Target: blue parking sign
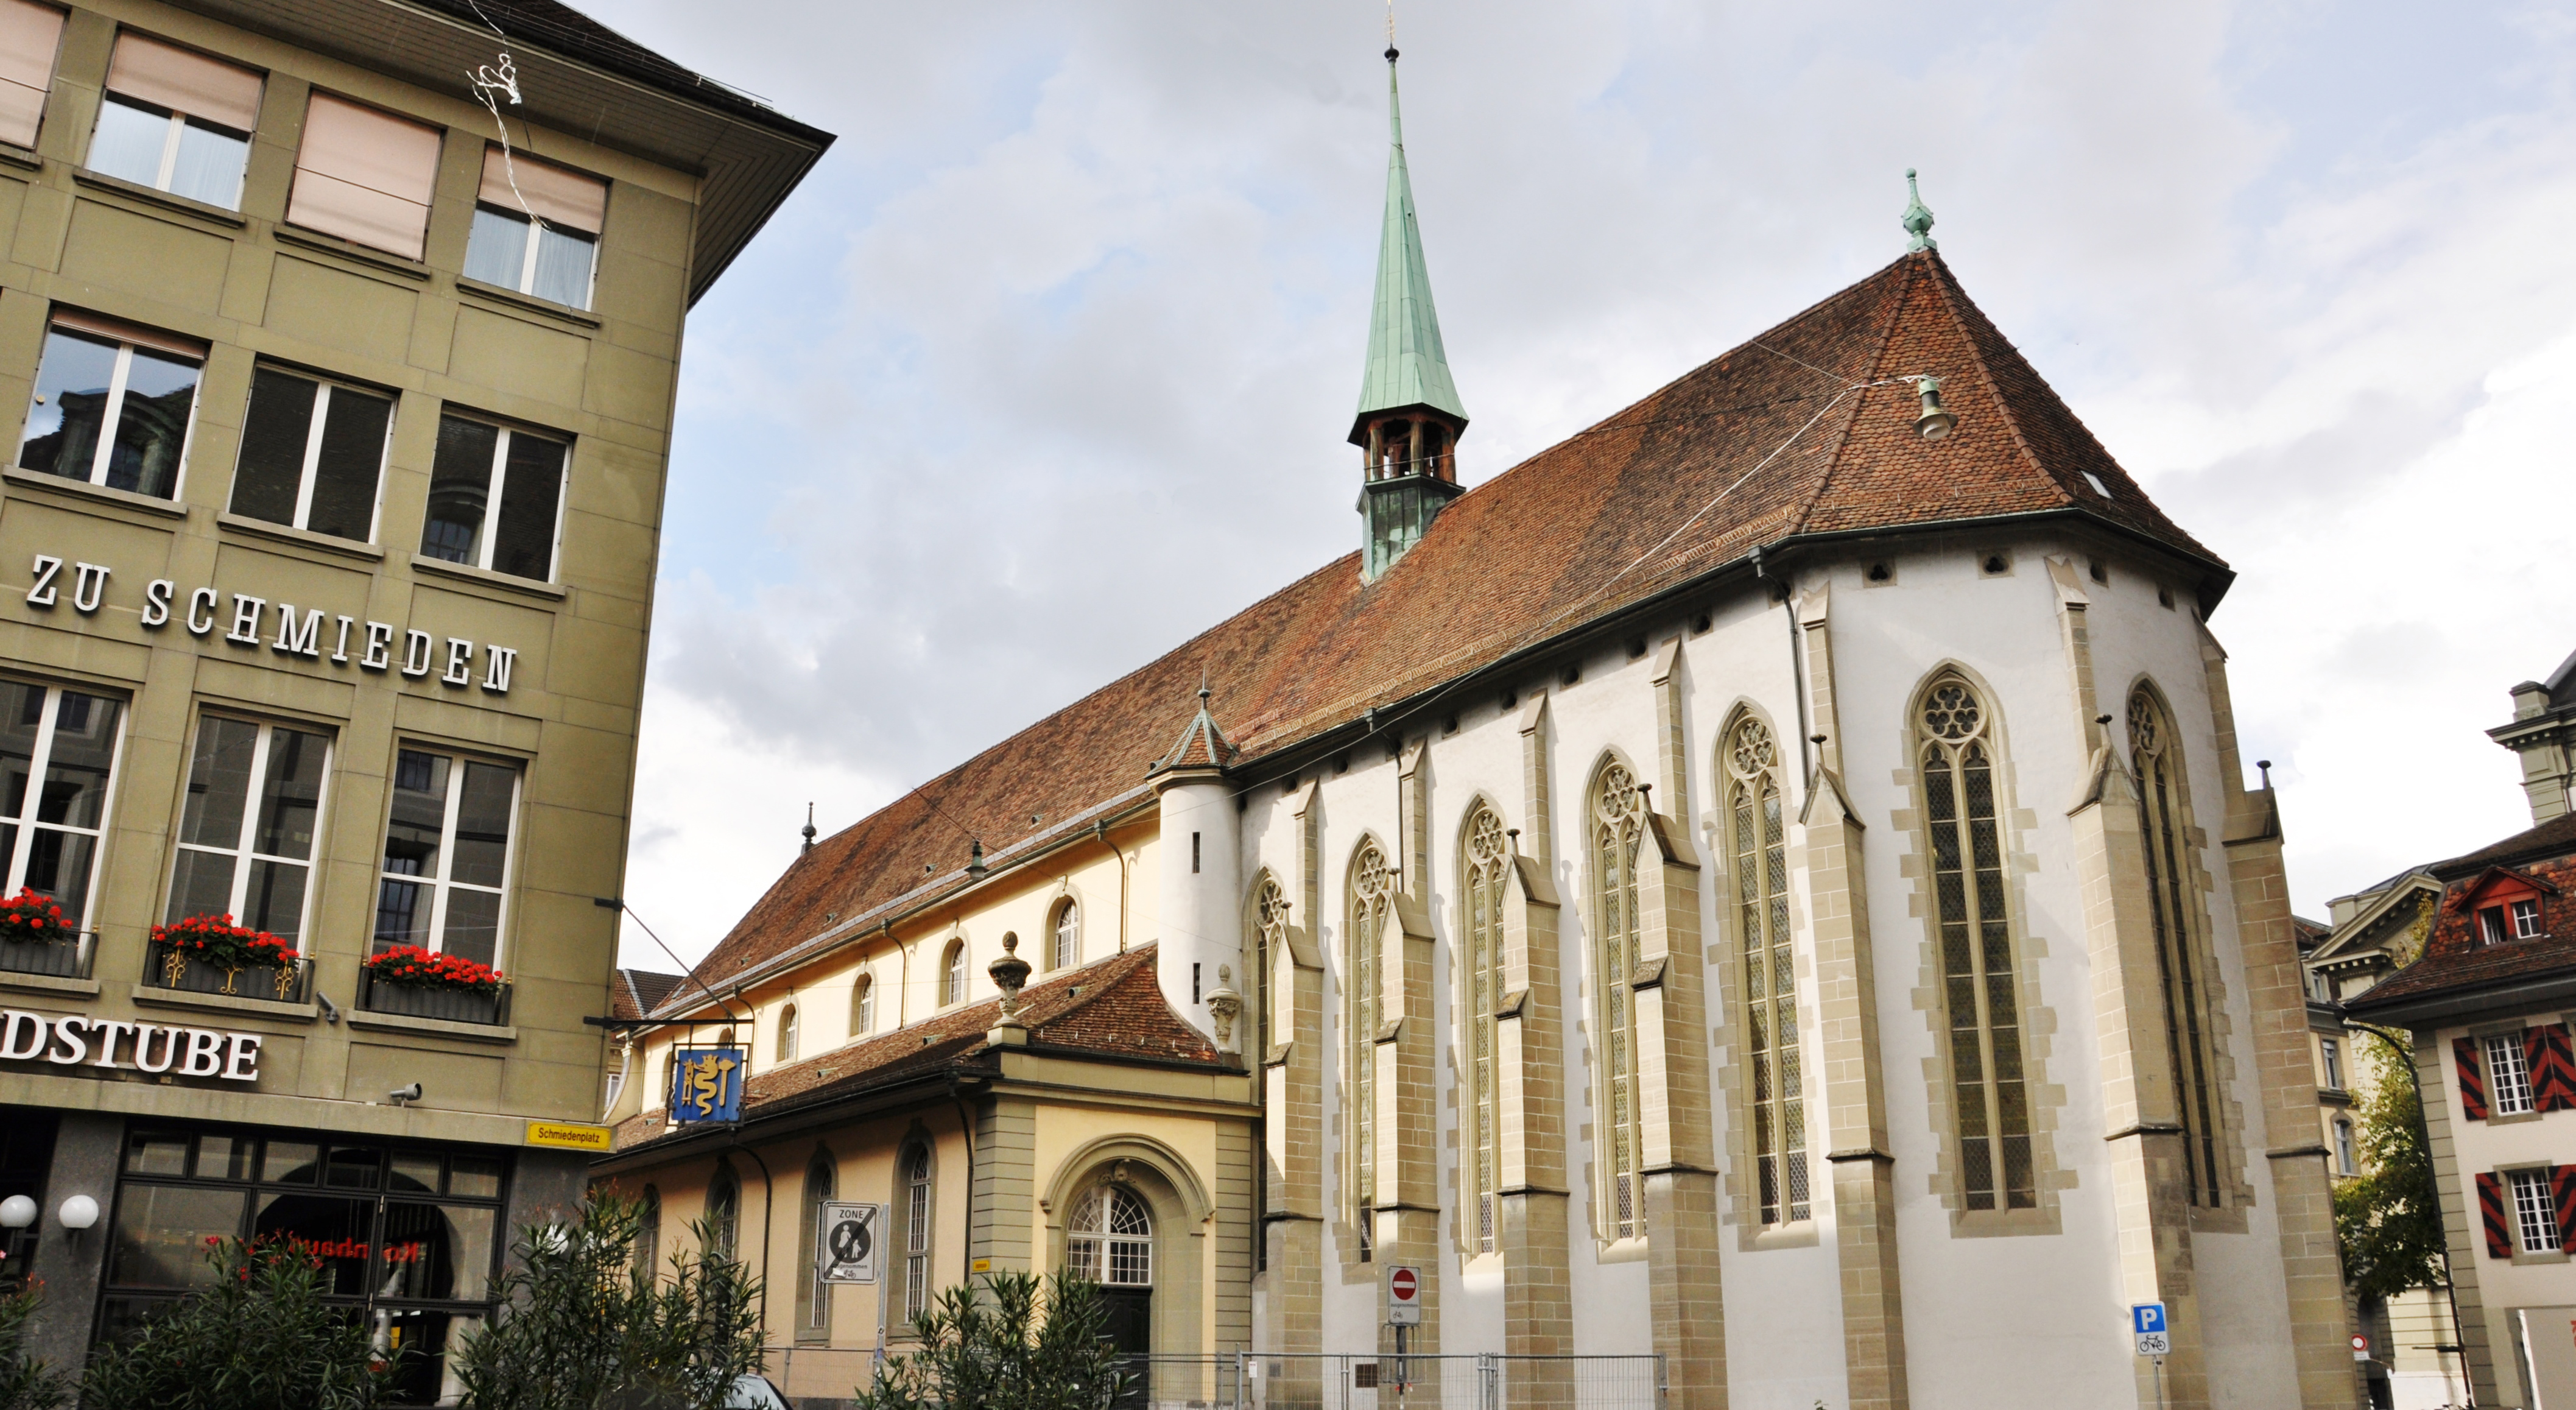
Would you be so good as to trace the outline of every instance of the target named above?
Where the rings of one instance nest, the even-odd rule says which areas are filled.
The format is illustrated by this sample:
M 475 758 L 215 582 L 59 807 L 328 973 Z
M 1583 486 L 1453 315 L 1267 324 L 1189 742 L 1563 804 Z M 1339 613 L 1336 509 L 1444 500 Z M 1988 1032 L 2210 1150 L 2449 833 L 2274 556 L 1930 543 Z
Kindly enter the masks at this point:
M 2166 1333 L 2168 1329 L 2165 1305 L 2158 1302 L 2132 1305 L 2131 1310 L 2134 1333 L 2141 1336 Z

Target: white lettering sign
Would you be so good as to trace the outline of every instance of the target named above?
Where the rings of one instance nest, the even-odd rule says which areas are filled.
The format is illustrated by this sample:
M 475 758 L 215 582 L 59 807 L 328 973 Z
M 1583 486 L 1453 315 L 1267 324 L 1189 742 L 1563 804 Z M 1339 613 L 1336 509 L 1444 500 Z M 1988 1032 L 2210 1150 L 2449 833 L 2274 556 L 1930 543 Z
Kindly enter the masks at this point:
M 322 660 L 326 622 L 337 621 L 327 659 L 336 666 L 350 664 L 353 629 L 363 625 L 363 647 L 354 660 L 361 669 L 386 672 L 395 666 L 392 648 L 398 632 L 403 640 L 401 674 L 414 679 L 436 678 L 443 686 L 474 686 L 477 642 L 446 636 L 443 662 L 437 633 L 334 613 L 326 609 L 279 602 L 275 637 L 264 642 L 277 654 Z M 261 646 L 268 599 L 231 592 L 230 621 L 223 621 L 224 592 L 207 585 L 188 591 L 183 621 L 190 634 L 205 638 L 224 625 L 223 640 L 243 646 Z M 76 561 L 71 605 L 78 614 L 94 615 L 104 606 L 112 569 L 108 566 Z M 60 604 L 64 558 L 41 553 L 35 556 L 26 601 L 32 607 L 51 609 Z M 178 599 L 178 583 L 169 579 L 153 579 L 144 588 L 137 622 L 147 630 L 159 630 L 172 622 Z M 481 688 L 497 696 L 509 693 L 517 649 L 484 643 Z
M 87 1067 L 212 1078 L 237 1082 L 255 1082 L 263 1035 L 68 1015 L 54 1016 L 9 1008 L 0 1012 L 0 1061 L 43 1062 L 64 1068 Z M 130 1054 L 130 1061 L 119 1061 L 120 1048 Z

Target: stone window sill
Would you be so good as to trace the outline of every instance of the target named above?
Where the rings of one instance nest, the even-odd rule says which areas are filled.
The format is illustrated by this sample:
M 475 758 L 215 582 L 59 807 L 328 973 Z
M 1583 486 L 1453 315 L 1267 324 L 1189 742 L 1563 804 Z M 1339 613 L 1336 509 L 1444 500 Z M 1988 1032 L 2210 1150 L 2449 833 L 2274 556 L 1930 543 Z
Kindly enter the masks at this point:
M 380 563 L 385 555 L 383 549 L 373 545 L 226 512 L 217 514 L 217 523 L 225 530 L 374 563 Z
M 100 984 L 98 980 L 32 974 L 14 971 L 0 970 L 0 988 L 95 997 L 100 991 Z
M 516 1025 L 496 1026 L 353 1009 L 344 1010 L 344 1017 L 352 1028 L 443 1036 L 492 1044 L 514 1044 L 518 1035 Z
M 12 465 L 0 470 L 0 478 L 12 485 L 92 499 L 100 503 L 185 521 L 190 510 L 183 503 L 22 468 Z
M 342 258 L 411 280 L 425 282 L 430 278 L 431 270 L 425 263 L 367 247 L 333 236 L 282 224 L 275 228 L 275 237 L 282 242 Z
M 1778 1249 L 1815 1247 L 1820 1241 L 1816 1222 L 1811 1219 L 1780 1226 L 1773 1226 L 1750 1234 L 1746 1241 L 1747 1251 L 1764 1251 Z
M 75 169 L 72 174 L 76 184 L 182 215 L 237 229 L 246 227 L 247 219 L 235 211 L 87 169 Z
M 597 330 L 602 326 L 599 318 L 586 311 L 460 275 L 457 280 L 458 291 L 469 296 L 506 305 L 516 311 L 535 313 L 589 330 Z
M 182 1008 L 300 1020 L 311 1023 L 318 1015 L 318 1004 L 313 1002 L 295 1003 L 163 988 L 138 983 L 132 986 L 131 1001 L 140 1006 L 163 1008 Z
M 33 171 L 40 171 L 44 164 L 42 157 L 32 149 L 21 147 L 13 143 L 0 142 L 0 163 Z
M 556 601 L 566 599 L 567 589 L 557 584 L 536 581 L 415 553 L 411 560 L 414 571 L 451 578 L 464 582 Z

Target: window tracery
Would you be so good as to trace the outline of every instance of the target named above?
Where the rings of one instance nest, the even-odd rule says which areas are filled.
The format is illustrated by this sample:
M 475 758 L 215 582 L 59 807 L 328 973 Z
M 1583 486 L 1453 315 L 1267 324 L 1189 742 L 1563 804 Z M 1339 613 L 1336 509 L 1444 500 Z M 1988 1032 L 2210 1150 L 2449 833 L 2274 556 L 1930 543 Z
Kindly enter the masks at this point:
M 1476 1253 L 1494 1252 L 1496 1245 L 1495 1193 L 1500 1160 L 1498 1055 L 1495 1010 L 1504 992 L 1505 965 L 1502 911 L 1509 850 L 1500 817 L 1491 806 L 1480 802 L 1466 825 L 1461 871 L 1464 882 L 1466 960 L 1466 1048 L 1469 1058 L 1468 1142 L 1471 1155 L 1464 1167 L 1474 1219 L 1471 1248 Z
M 1350 1035 L 1351 1176 L 1353 1217 L 1357 1227 L 1360 1259 L 1365 1262 L 1373 1259 L 1374 1214 L 1377 1204 L 1376 1041 L 1382 1022 L 1382 956 L 1385 930 L 1393 909 L 1394 875 L 1376 841 L 1363 842 L 1350 867 L 1348 972 Z
M 1153 1280 L 1153 1232 L 1150 1212 L 1141 1196 L 1121 1185 L 1096 1185 L 1081 1196 L 1067 1224 L 1067 1263 L 1073 1273 L 1107 1287 L 1151 1287 Z
M 1645 795 L 1626 766 L 1614 759 L 1597 776 L 1590 813 L 1601 998 L 1601 1053 L 1607 1120 L 1603 1147 L 1610 1234 L 1616 1238 L 1639 1237 L 1647 1231 L 1639 1167 L 1643 1144 L 1633 984 L 1640 954 L 1638 860 L 1645 827 Z
M 1963 1205 L 1972 1212 L 2038 1207 L 2015 962 L 2008 915 L 1992 730 L 1985 706 L 1968 682 L 1951 676 L 1936 682 L 1924 698 L 1919 721 L 1925 809 L 1932 861 L 1941 988 L 1947 1023 Z
M 1745 1069 L 1749 1087 L 1750 1144 L 1761 1223 L 1767 1227 L 1809 1219 L 1812 1211 L 1792 935 L 1789 918 L 1783 801 L 1777 781 L 1778 746 L 1767 724 L 1746 714 L 1730 729 L 1724 754 L 1738 924 L 1743 957 Z
M 2206 1005 L 2207 976 L 2196 931 L 2196 911 L 2188 891 L 2189 829 L 2179 747 L 2161 701 L 2143 684 L 2132 691 L 2127 708 L 2127 722 L 2138 791 L 2152 922 L 2185 1155 L 2188 1197 L 2195 1206 L 2217 1208 L 2223 1203 L 2218 1156 L 2215 1060 Z

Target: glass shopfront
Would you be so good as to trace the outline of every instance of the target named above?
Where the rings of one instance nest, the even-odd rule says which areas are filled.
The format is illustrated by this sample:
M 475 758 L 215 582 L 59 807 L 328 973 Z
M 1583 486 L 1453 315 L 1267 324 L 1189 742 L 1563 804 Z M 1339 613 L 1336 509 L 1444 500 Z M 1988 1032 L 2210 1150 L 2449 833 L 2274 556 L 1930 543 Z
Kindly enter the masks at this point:
M 504 1239 L 502 1220 L 508 1158 L 496 1153 L 284 1136 L 236 1130 L 138 1126 L 127 1134 L 108 1254 L 101 1337 L 120 1336 L 165 1302 L 213 1281 L 208 1241 L 234 1237 L 290 1241 L 322 1259 L 326 1295 L 371 1327 L 378 1352 L 398 1358 L 401 1404 L 426 1404 L 453 1397 L 457 1389 L 445 1371 L 445 1353 L 463 1331 L 487 1317 Z

